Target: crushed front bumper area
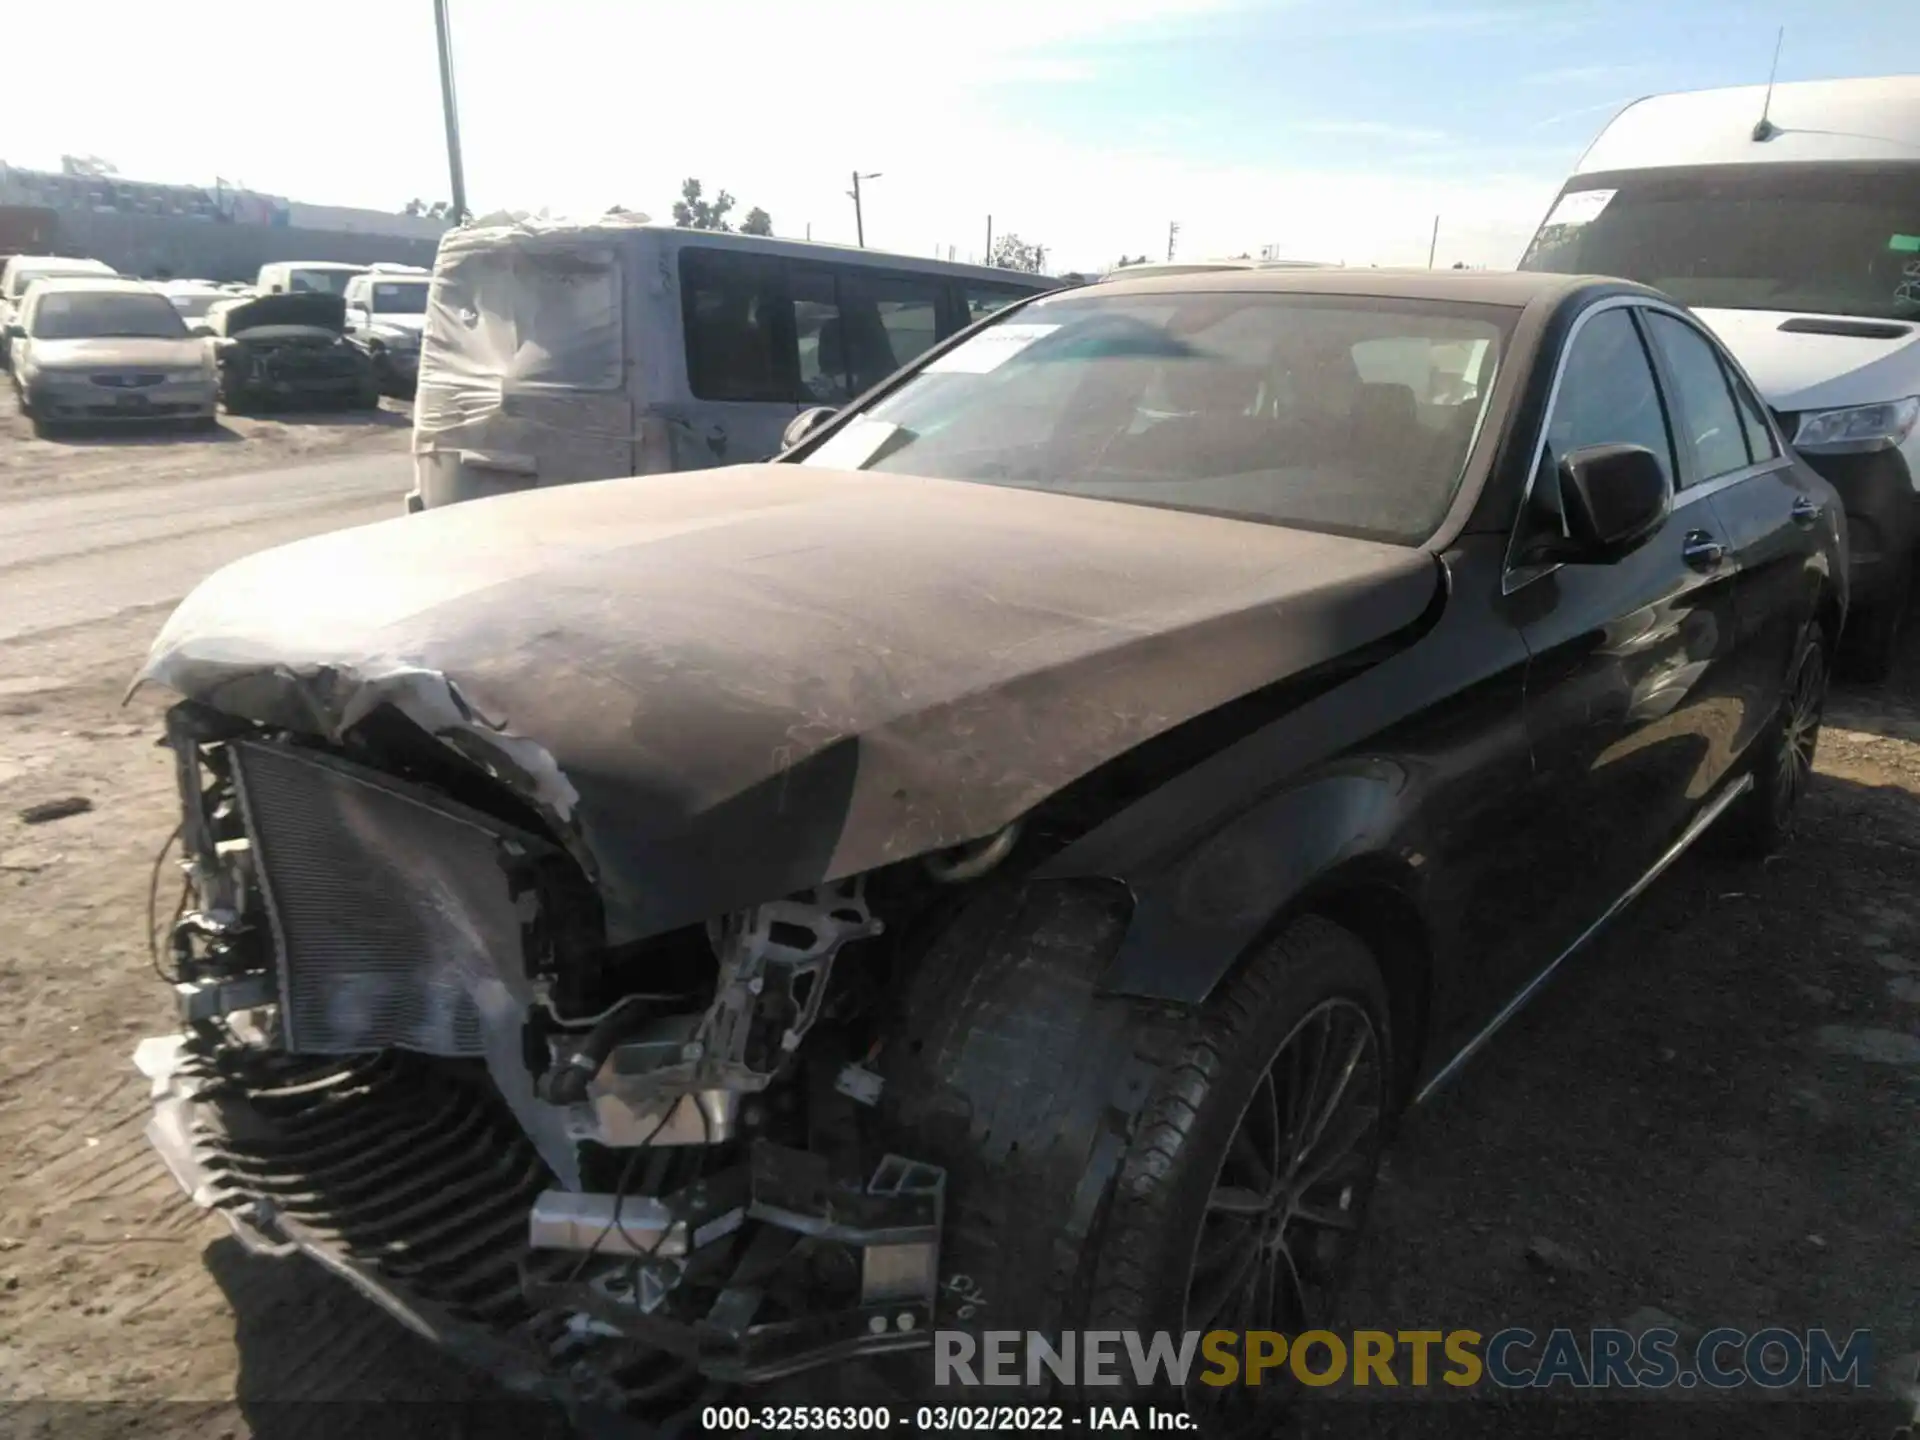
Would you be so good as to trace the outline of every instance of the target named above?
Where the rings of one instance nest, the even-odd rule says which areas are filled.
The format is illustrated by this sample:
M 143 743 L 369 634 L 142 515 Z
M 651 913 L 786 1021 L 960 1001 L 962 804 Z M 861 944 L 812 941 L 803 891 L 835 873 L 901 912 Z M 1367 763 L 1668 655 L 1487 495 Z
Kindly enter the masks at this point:
M 567 1249 L 534 1248 L 574 1193 L 553 1190 L 553 1176 L 481 1073 L 396 1052 L 339 1059 L 299 1058 L 204 1038 L 172 1036 L 143 1041 L 135 1061 L 152 1082 L 154 1112 L 146 1134 L 184 1191 L 198 1204 L 220 1212 L 251 1251 L 276 1255 L 305 1252 L 411 1328 L 516 1391 L 580 1405 L 648 1410 L 688 1403 L 715 1384 L 766 1382 L 832 1362 L 930 1345 L 944 1179 L 940 1171 L 888 1156 L 864 1185 L 835 1181 L 822 1157 L 760 1141 L 745 1146 L 741 1161 L 662 1197 L 630 1200 L 633 1215 L 619 1220 L 626 1244 Z M 795 1253 L 838 1278 L 820 1289 L 823 1306 L 796 1305 L 791 1280 Z M 635 1233 L 668 1242 L 636 1246 Z

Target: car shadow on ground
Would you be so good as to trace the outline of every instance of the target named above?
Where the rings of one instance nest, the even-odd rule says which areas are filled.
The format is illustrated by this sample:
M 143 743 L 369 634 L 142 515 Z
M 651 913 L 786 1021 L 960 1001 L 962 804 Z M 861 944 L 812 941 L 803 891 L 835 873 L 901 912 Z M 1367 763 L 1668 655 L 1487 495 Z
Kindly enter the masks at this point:
M 380 428 L 410 427 L 412 423 L 411 410 L 396 410 L 383 407 L 381 409 L 345 411 L 318 408 L 252 409 L 247 412 L 248 418 L 291 426 L 310 426 Z
M 76 447 L 114 447 L 125 448 L 167 445 L 235 443 L 244 438 L 222 422 L 210 427 L 175 421 L 140 423 L 124 422 L 111 425 L 89 425 L 84 422 L 65 422 L 38 433 L 36 437 L 48 443 Z

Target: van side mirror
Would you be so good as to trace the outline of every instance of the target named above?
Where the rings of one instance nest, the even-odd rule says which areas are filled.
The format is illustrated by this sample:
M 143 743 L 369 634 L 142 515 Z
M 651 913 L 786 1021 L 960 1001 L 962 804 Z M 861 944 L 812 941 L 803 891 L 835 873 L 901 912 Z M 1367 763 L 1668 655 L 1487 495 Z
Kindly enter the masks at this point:
M 25 327 L 22 323 L 10 322 L 5 325 L 4 332 L 8 339 L 24 339 L 26 335 Z
M 1672 510 L 1672 488 L 1660 459 L 1645 446 L 1609 443 L 1576 450 L 1561 458 L 1554 475 L 1558 497 L 1561 533 L 1545 535 L 1528 546 L 1525 563 L 1607 564 L 1617 561 L 1645 544 L 1664 524 Z
M 834 407 L 816 406 L 800 412 L 786 427 L 782 437 L 782 450 L 789 450 L 802 443 L 834 417 L 838 412 Z

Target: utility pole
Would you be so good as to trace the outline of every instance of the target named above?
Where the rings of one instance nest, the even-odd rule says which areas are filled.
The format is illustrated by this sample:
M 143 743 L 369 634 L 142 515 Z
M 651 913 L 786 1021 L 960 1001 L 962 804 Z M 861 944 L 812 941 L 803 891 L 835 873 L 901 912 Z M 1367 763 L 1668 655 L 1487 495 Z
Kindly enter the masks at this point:
M 434 0 L 438 55 L 451 192 L 450 199 L 455 225 L 464 224 L 468 216 L 460 142 L 448 12 L 448 0 Z
M 992 261 L 993 239 L 993 218 L 990 213 L 987 217 L 986 232 L 986 245 L 983 255 L 983 263 L 991 265 Z
M 857 240 L 860 247 L 864 248 L 864 230 L 861 183 L 865 179 L 880 178 L 880 172 L 861 173 L 856 170 L 852 174 L 852 188 L 849 194 L 854 203 L 856 215 L 856 224 Z
M 1172 221 L 1169 225 L 1167 255 L 1167 261 L 1172 262 L 1175 255 L 1177 237 L 1181 227 L 1179 221 Z
M 1435 215 L 1430 243 L 1429 258 L 1427 267 L 1431 270 L 1434 266 L 1437 247 L 1437 238 L 1440 221 L 1440 215 Z

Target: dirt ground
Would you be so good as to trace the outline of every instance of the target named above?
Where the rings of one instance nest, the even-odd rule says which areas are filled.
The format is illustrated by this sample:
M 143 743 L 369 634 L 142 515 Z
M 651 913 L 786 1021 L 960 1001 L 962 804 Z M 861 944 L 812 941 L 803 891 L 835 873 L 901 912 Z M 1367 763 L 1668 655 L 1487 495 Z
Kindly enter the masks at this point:
M 1788 853 L 1758 868 L 1688 857 L 1484 1051 L 1458 1082 L 1409 1118 L 1392 1154 L 1347 1320 L 1384 1329 L 1586 1326 L 1666 1314 L 1695 1332 L 1719 1325 L 1871 1329 L 1882 1386 L 1909 1374 L 1920 1331 L 1920 651 L 1887 686 L 1835 692 L 1803 835 Z M 217 1220 L 187 1206 L 141 1139 L 148 1099 L 129 1058 L 139 1038 L 171 1029 L 167 991 L 150 969 L 143 920 L 152 859 L 177 817 L 168 764 L 154 745 L 160 699 L 119 701 L 160 615 L 146 608 L 0 641 L 0 1159 L 0 1398 L 21 1402 L 170 1402 L 138 1413 L 140 1432 L 275 1437 L 366 1432 L 367 1413 L 311 1402 L 469 1400 L 492 1414 L 488 1391 L 306 1262 L 249 1259 Z M 18 495 L 155 484 L 210 465 L 238 468 L 403 448 L 401 427 L 237 422 L 233 441 L 46 446 L 0 415 L 0 535 Z M 1464 1436 L 1512 1431 L 1511 1401 L 1327 1406 L 1302 1417 L 1308 1431 Z M 1621 1405 L 1526 1409 L 1527 1433 L 1614 1434 Z M 0 1432 L 74 1434 L 83 1411 L 49 1403 L 0 1407 Z M 1742 1433 L 1803 1433 L 1803 1404 L 1742 1413 Z M 36 826 L 17 818 L 23 806 L 71 795 L 91 801 L 88 811 Z M 1527 1258 L 1536 1241 L 1550 1242 L 1551 1264 Z

